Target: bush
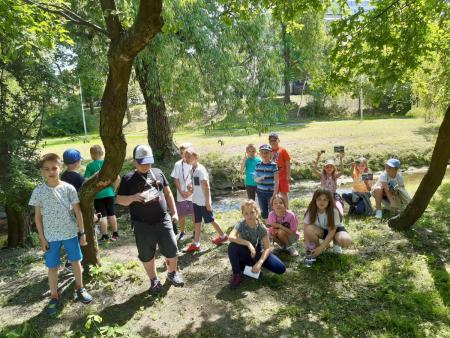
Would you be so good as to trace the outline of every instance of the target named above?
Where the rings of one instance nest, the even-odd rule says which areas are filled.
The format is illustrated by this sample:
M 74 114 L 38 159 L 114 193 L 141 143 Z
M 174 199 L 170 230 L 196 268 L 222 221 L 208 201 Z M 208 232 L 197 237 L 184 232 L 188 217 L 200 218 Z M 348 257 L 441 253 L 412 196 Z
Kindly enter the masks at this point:
M 426 123 L 431 123 L 435 122 L 443 116 L 443 111 L 440 110 L 436 108 L 414 107 L 406 114 L 406 116 L 418 118 L 424 118 L 424 119 Z

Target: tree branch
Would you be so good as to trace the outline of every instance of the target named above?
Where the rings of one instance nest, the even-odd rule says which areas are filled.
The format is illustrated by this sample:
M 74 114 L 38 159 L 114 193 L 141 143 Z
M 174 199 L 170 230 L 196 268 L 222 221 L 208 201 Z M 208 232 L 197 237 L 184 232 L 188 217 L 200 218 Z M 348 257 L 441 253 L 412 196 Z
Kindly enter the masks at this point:
M 115 0 L 100 0 L 102 10 L 107 28 L 108 35 L 112 39 L 116 38 L 123 32 L 123 28 L 121 23 L 117 14 L 117 10 Z
M 107 36 L 110 36 L 106 30 L 82 17 L 73 11 L 68 7 L 64 5 L 61 5 L 49 3 L 42 3 L 31 0 L 22 0 L 24 3 L 36 6 L 38 8 L 44 11 L 61 16 L 70 22 L 75 24 L 80 25 L 86 26 L 94 30 Z

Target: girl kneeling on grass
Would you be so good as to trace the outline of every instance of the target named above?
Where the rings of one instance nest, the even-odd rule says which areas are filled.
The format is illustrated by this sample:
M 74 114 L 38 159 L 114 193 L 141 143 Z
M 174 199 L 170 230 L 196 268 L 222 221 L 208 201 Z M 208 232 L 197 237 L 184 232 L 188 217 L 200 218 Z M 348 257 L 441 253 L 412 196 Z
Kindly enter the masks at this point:
M 299 240 L 299 235 L 297 231 L 298 227 L 298 223 L 297 216 L 292 211 L 287 209 L 287 203 L 283 196 L 279 193 L 271 198 L 271 206 L 272 210 L 269 214 L 267 223 L 269 226 L 269 232 L 273 240 L 282 247 L 283 250 L 287 250 L 291 256 L 298 256 L 298 252 L 294 246 L 294 244 Z
M 351 239 L 342 223 L 341 216 L 338 211 L 334 206 L 333 194 L 327 189 L 319 188 L 315 192 L 304 217 L 304 235 L 306 247 L 310 250 L 313 257 L 316 257 L 328 248 L 330 242 L 333 240 L 334 244 L 333 248 L 333 252 L 337 253 L 341 253 L 343 248 L 349 247 L 351 243 Z M 323 242 L 319 243 L 322 238 Z
M 266 228 L 259 218 L 260 212 L 256 202 L 252 200 L 247 200 L 241 205 L 241 209 L 244 219 L 236 225 L 229 235 L 229 239 L 230 243 L 228 249 L 228 254 L 232 268 L 233 274 L 230 281 L 230 288 L 237 288 L 242 280 L 242 272 L 246 266 L 251 266 L 254 273 L 260 272 L 263 266 L 274 273 L 281 274 L 285 272 L 286 268 L 282 261 L 276 256 L 271 253 L 272 250 Z

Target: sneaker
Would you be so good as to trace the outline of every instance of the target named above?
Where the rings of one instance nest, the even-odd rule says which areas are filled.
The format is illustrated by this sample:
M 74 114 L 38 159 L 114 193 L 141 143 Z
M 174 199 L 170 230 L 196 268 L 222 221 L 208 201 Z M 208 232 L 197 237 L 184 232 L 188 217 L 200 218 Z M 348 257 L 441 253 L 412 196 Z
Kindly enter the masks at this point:
M 242 280 L 242 273 L 237 273 L 239 274 L 232 274 L 232 275 L 230 279 L 230 288 L 234 289 L 238 287 L 240 284 Z
M 338 254 L 342 254 L 343 250 L 341 246 L 334 244 L 333 247 L 333 253 Z
M 64 269 L 68 271 L 69 272 L 73 272 L 73 270 L 71 262 L 67 261 L 64 266 Z
M 227 241 L 228 240 L 228 236 L 226 235 L 222 236 L 224 237 L 218 236 L 214 239 L 212 241 L 213 244 L 218 245 L 222 244 L 222 243 Z
M 381 219 L 383 214 L 382 210 L 378 209 L 377 209 L 375 213 L 375 218 L 377 219 Z
M 117 241 L 119 237 L 118 232 L 113 232 L 112 236 L 111 237 L 111 241 Z
M 58 310 L 60 303 L 59 299 L 53 298 L 52 298 L 49 303 L 47 307 L 46 312 L 48 316 L 55 316 L 58 311 Z
M 83 303 L 86 304 L 90 303 L 93 299 L 93 297 L 87 292 L 85 288 L 81 288 L 76 291 L 77 299 Z
M 185 234 L 186 236 L 185 232 L 180 232 L 178 239 L 178 241 L 183 241 L 185 238 Z
M 151 285 L 149 291 L 154 294 L 160 293 L 162 289 L 163 286 L 160 281 L 156 276 L 155 278 L 151 279 Z
M 290 246 L 292 247 L 288 247 L 287 250 L 288 251 L 290 255 L 295 257 L 299 255 L 298 251 L 297 250 L 294 246 Z
M 184 281 L 180 273 L 176 271 L 172 271 L 174 272 L 169 272 L 167 275 L 168 280 L 176 287 L 180 287 L 184 286 Z
M 110 239 L 109 235 L 102 235 L 102 237 L 98 240 L 99 244 L 105 243 L 109 241 Z
M 348 211 L 348 215 L 353 215 L 355 212 L 356 208 L 352 205 L 353 206 L 350 206 Z
M 200 251 L 200 245 L 196 245 L 195 243 L 191 243 L 187 248 L 182 251 L 189 253 L 190 252 Z

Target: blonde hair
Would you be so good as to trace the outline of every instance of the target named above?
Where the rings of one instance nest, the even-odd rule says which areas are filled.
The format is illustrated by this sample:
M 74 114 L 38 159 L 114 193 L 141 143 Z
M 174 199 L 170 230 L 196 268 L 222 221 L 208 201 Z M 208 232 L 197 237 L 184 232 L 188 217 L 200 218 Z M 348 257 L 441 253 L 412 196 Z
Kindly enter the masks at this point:
M 187 147 L 189 148 L 185 149 L 184 153 L 188 153 L 192 155 L 197 158 L 199 157 L 199 155 L 195 150 L 193 147 Z
M 247 150 L 252 149 L 256 151 L 256 146 L 253 144 L 248 144 L 246 147 L 246 151 L 249 151 Z
M 245 209 L 247 208 L 251 208 L 255 210 L 257 217 L 258 220 L 260 216 L 260 210 L 256 201 L 249 199 L 250 200 L 245 200 L 241 205 L 241 213 L 243 214 Z
M 91 157 L 102 157 L 104 154 L 104 152 L 101 146 L 99 145 L 93 145 L 90 149 L 90 150 Z
M 185 150 L 189 148 L 192 148 L 192 144 L 187 142 L 186 143 L 182 143 L 179 147 L 179 150 L 180 152 Z

